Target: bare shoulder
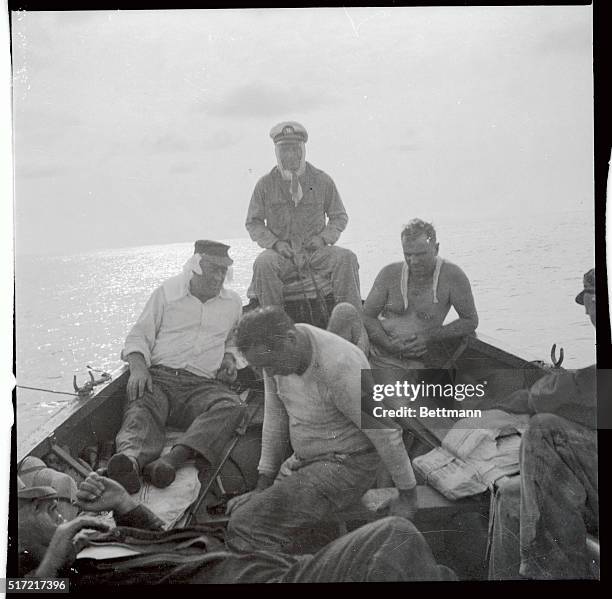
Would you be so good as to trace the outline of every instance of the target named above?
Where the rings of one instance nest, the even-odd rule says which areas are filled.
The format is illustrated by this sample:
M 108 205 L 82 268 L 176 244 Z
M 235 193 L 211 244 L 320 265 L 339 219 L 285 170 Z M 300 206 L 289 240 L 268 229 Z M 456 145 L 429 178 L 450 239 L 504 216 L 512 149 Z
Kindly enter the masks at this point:
M 381 269 L 377 276 L 377 281 L 384 284 L 391 285 L 399 281 L 401 276 L 402 269 L 404 262 L 395 262 L 387 265 Z
M 440 270 L 440 278 L 445 280 L 452 284 L 453 283 L 469 283 L 469 279 L 463 270 L 457 265 L 445 259 L 443 264 Z

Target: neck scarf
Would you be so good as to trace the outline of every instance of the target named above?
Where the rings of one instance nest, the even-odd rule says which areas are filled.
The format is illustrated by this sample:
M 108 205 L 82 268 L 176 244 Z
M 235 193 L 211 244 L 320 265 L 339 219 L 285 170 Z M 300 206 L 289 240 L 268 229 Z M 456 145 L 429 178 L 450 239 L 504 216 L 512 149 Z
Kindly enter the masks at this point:
M 303 197 L 303 192 L 298 177 L 304 174 L 305 170 L 305 142 L 299 142 L 302 152 L 302 154 L 299 168 L 296 172 L 284 169 L 280 158 L 278 145 L 275 145 L 275 152 L 277 159 L 277 167 L 281 175 L 283 180 L 290 181 L 290 191 L 293 202 L 296 207 Z
M 404 310 L 408 310 L 408 290 L 409 268 L 408 263 L 404 262 L 402 268 L 400 284 L 400 288 L 404 305 Z M 438 303 L 437 292 L 438 281 L 441 267 L 444 261 L 440 256 L 436 256 L 436 262 L 433 277 L 432 287 L 433 295 L 433 303 Z
M 204 254 L 195 253 L 183 265 L 181 274 L 176 277 L 166 280 L 163 284 L 168 301 L 179 299 L 189 293 L 190 286 L 190 282 L 194 274 L 202 274 L 200 262 Z M 224 285 L 233 280 L 233 271 L 232 266 L 228 267 L 224 282 Z

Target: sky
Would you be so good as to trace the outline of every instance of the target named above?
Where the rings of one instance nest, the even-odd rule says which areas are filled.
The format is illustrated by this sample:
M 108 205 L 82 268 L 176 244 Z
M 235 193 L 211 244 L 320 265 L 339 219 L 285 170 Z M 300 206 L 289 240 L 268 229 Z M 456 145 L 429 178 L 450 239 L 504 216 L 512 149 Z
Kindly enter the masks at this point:
M 588 6 L 511 7 L 433 7 L 227 10 L 33 12 L 12 14 L 15 223 L 16 253 L 74 253 L 96 249 L 182 242 L 198 239 L 247 237 L 244 222 L 254 183 L 276 165 L 270 127 L 283 120 L 299 120 L 309 131 L 305 159 L 333 177 L 350 216 L 344 239 L 366 234 L 372 227 L 395 234 L 400 224 L 416 216 L 437 221 L 502 218 L 564 210 L 593 209 L 592 9 Z

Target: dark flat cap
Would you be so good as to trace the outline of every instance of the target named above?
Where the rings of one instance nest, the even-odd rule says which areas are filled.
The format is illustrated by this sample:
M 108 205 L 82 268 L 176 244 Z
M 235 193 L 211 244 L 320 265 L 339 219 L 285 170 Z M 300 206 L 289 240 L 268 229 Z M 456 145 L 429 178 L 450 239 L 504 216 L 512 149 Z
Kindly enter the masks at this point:
M 54 499 L 58 498 L 58 495 L 54 488 L 47 486 L 28 486 L 22 481 L 20 477 L 17 477 L 18 491 L 18 499 L 34 500 L 37 499 Z
M 233 264 L 233 260 L 229 257 L 228 252 L 230 246 L 219 242 L 208 240 L 197 240 L 195 243 L 194 253 L 202 254 L 215 263 L 224 266 L 230 266 Z
M 575 300 L 579 305 L 584 305 L 584 293 L 595 293 L 595 269 L 593 268 L 583 275 L 583 285 L 584 289 L 576 296 Z

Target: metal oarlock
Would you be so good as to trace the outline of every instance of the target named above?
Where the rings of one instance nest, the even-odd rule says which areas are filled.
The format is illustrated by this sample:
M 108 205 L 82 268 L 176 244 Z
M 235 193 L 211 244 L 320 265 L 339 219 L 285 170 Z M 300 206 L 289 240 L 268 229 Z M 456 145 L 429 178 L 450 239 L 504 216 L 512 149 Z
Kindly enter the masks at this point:
M 561 365 L 564 359 L 564 350 L 561 346 L 558 359 L 556 353 L 557 346 L 556 343 L 552 346 L 550 355 L 552 364 L 554 368 L 560 368 Z
M 77 383 L 77 378 L 75 374 L 73 377 L 73 386 L 79 398 L 88 398 L 93 392 L 94 387 L 110 380 L 112 376 L 107 372 L 88 366 L 90 380 L 86 382 L 83 386 L 79 387 Z M 93 371 L 102 373 L 100 377 L 96 379 L 93 374 Z

